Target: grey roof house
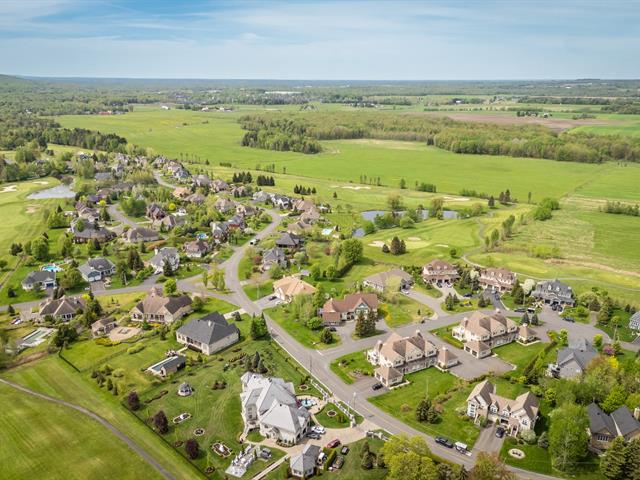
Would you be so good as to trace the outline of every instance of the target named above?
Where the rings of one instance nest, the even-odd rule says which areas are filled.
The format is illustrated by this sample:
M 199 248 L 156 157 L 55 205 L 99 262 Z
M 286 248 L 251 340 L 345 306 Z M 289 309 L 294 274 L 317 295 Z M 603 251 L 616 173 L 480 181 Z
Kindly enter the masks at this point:
M 56 283 L 56 276 L 55 272 L 53 272 L 42 270 L 37 270 L 31 272 L 25 277 L 21 283 L 22 288 L 26 291 L 36 288 L 40 289 L 55 288 L 57 284 Z
M 540 300 L 547 304 L 554 305 L 562 305 L 573 306 L 575 303 L 572 288 L 556 279 L 557 280 L 539 282 L 531 293 L 532 297 Z
M 638 311 L 633 314 L 630 318 L 629 323 L 629 328 L 635 330 L 639 330 L 640 332 L 640 311 Z
M 634 416 L 625 404 L 610 414 L 603 412 L 597 404 L 591 403 L 587 409 L 589 420 L 589 448 L 597 452 L 607 449 L 615 438 L 619 436 L 623 437 L 626 442 L 630 441 L 634 439 L 640 439 L 640 422 Z
M 296 249 L 303 245 L 304 242 L 304 238 L 300 236 L 293 233 L 285 232 L 276 240 L 275 245 L 278 247 L 285 248 Z
M 141 301 L 130 311 L 131 319 L 133 321 L 170 324 L 178 320 L 191 311 L 191 298 L 186 295 L 171 297 L 166 297 L 162 295 L 162 291 L 158 288 L 152 288 L 148 295 Z
M 387 271 L 374 274 L 367 277 L 363 280 L 363 285 L 378 291 L 384 291 L 389 285 L 397 281 L 399 290 L 403 290 L 410 287 L 414 283 L 413 278 L 410 274 L 398 268 L 394 268 Z
M 285 253 L 282 249 L 278 247 L 273 247 L 275 248 L 268 249 L 263 252 L 261 266 L 262 270 L 266 271 L 277 265 L 282 268 L 286 268 L 288 263 Z
M 308 478 L 314 475 L 318 457 L 321 451 L 320 447 L 316 445 L 307 444 L 299 455 L 292 456 L 290 459 L 290 468 L 292 476 L 299 478 Z
M 563 348 L 558 351 L 556 363 L 548 365 L 547 374 L 556 378 L 571 379 L 580 377 L 590 363 L 598 354 L 595 348 L 585 339 L 570 341 L 568 347 Z
M 115 265 L 107 258 L 97 257 L 89 260 L 78 268 L 84 280 L 88 282 L 93 282 L 100 281 L 114 274 L 116 269 Z
M 149 242 L 153 241 L 157 241 L 160 237 L 159 233 L 155 230 L 139 227 L 141 228 L 132 228 L 123 233 L 123 238 L 125 242 L 130 243 Z
M 81 313 L 85 306 L 85 301 L 79 297 L 71 297 L 63 296 L 58 299 L 54 299 L 50 298 L 41 304 L 37 317 L 38 320 L 44 320 L 45 317 L 50 316 L 57 320 L 68 321 L 74 318 L 77 314 Z
M 177 248 L 173 247 L 164 247 L 160 249 L 156 249 L 155 254 L 149 261 L 149 265 L 153 267 L 155 273 L 162 273 L 164 270 L 165 264 L 168 263 L 172 271 L 176 271 L 179 267 L 180 263 L 180 257 Z
M 213 312 L 199 319 L 195 319 L 180 327 L 176 332 L 176 338 L 178 342 L 190 348 L 201 352 L 206 355 L 211 355 L 239 341 L 239 330 L 235 324 L 229 324 L 219 312 Z

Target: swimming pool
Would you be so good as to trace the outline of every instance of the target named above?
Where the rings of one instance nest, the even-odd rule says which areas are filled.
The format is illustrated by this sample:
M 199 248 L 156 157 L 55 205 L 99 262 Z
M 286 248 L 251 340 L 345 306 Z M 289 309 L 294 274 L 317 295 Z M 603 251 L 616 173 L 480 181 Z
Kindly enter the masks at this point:
M 37 346 L 44 342 L 45 338 L 51 334 L 55 330 L 47 328 L 41 327 L 32 332 L 25 336 L 20 343 L 19 348 L 28 348 Z
M 59 272 L 62 270 L 61 267 L 58 266 L 54 264 L 50 264 L 42 267 L 43 272 L 44 271 L 55 272 Z
M 164 365 L 172 361 L 178 357 L 178 355 L 174 355 L 166 358 L 155 364 L 149 367 L 148 368 L 147 370 L 152 372 L 152 373 L 157 375 L 161 374 L 161 370 Z

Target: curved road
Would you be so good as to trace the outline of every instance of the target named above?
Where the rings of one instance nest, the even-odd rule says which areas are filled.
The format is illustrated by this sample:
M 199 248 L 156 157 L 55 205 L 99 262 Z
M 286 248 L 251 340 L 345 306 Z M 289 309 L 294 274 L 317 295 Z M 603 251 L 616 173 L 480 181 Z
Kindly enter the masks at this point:
M 118 429 L 104 418 L 89 410 L 81 406 L 34 391 L 15 383 L 0 378 L 1 383 L 24 393 L 43 400 L 75 410 L 99 423 L 110 431 L 141 457 L 150 465 L 158 471 L 158 473 L 168 480 L 177 480 L 175 476 L 158 463 L 150 454 L 129 437 Z

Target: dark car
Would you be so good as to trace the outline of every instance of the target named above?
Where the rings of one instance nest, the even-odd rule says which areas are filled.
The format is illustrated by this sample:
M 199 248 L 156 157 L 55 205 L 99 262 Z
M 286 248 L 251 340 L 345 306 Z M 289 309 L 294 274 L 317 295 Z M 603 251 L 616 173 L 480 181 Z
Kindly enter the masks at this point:
M 505 429 L 502 427 L 497 427 L 495 433 L 496 437 L 501 438 L 503 438 L 505 434 Z
M 333 466 L 334 469 L 341 469 L 341 468 L 344 464 L 344 457 L 338 455 L 335 460 L 332 466 Z
M 377 383 L 372 386 L 372 388 L 375 392 L 376 391 L 383 388 L 383 385 L 381 383 Z
M 472 296 L 472 294 L 470 293 L 466 293 L 468 294 L 464 294 L 463 297 L 466 298 L 471 298 Z
M 341 443 L 339 439 L 335 439 L 331 441 L 326 445 L 326 448 L 331 449 L 338 447 Z
M 328 329 L 332 332 L 337 332 L 337 328 L 335 327 L 331 327 Z
M 575 319 L 573 317 L 567 316 L 568 317 L 564 317 L 564 320 L 571 323 L 575 323 Z
M 454 444 L 449 440 L 443 437 L 436 437 L 435 439 L 436 443 L 437 443 L 444 446 L 448 448 L 453 448 L 454 446 Z
M 308 432 L 307 435 L 308 438 L 316 440 L 320 439 L 321 437 L 318 433 L 314 432 Z
M 349 447 L 345 446 L 344 445 L 340 451 L 341 455 L 346 455 L 348 454 L 350 450 Z
M 526 311 L 526 309 L 524 308 L 516 308 L 514 311 L 514 312 L 519 313 L 525 313 Z

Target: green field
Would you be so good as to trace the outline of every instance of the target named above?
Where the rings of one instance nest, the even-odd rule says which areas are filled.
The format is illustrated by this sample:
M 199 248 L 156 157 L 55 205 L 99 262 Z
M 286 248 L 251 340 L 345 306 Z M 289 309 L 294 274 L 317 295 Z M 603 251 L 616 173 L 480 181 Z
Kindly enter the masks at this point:
M 348 384 L 351 384 L 362 375 L 366 375 L 373 376 L 374 366 L 366 359 L 366 350 L 349 353 L 332 361 L 329 368 L 343 381 Z

